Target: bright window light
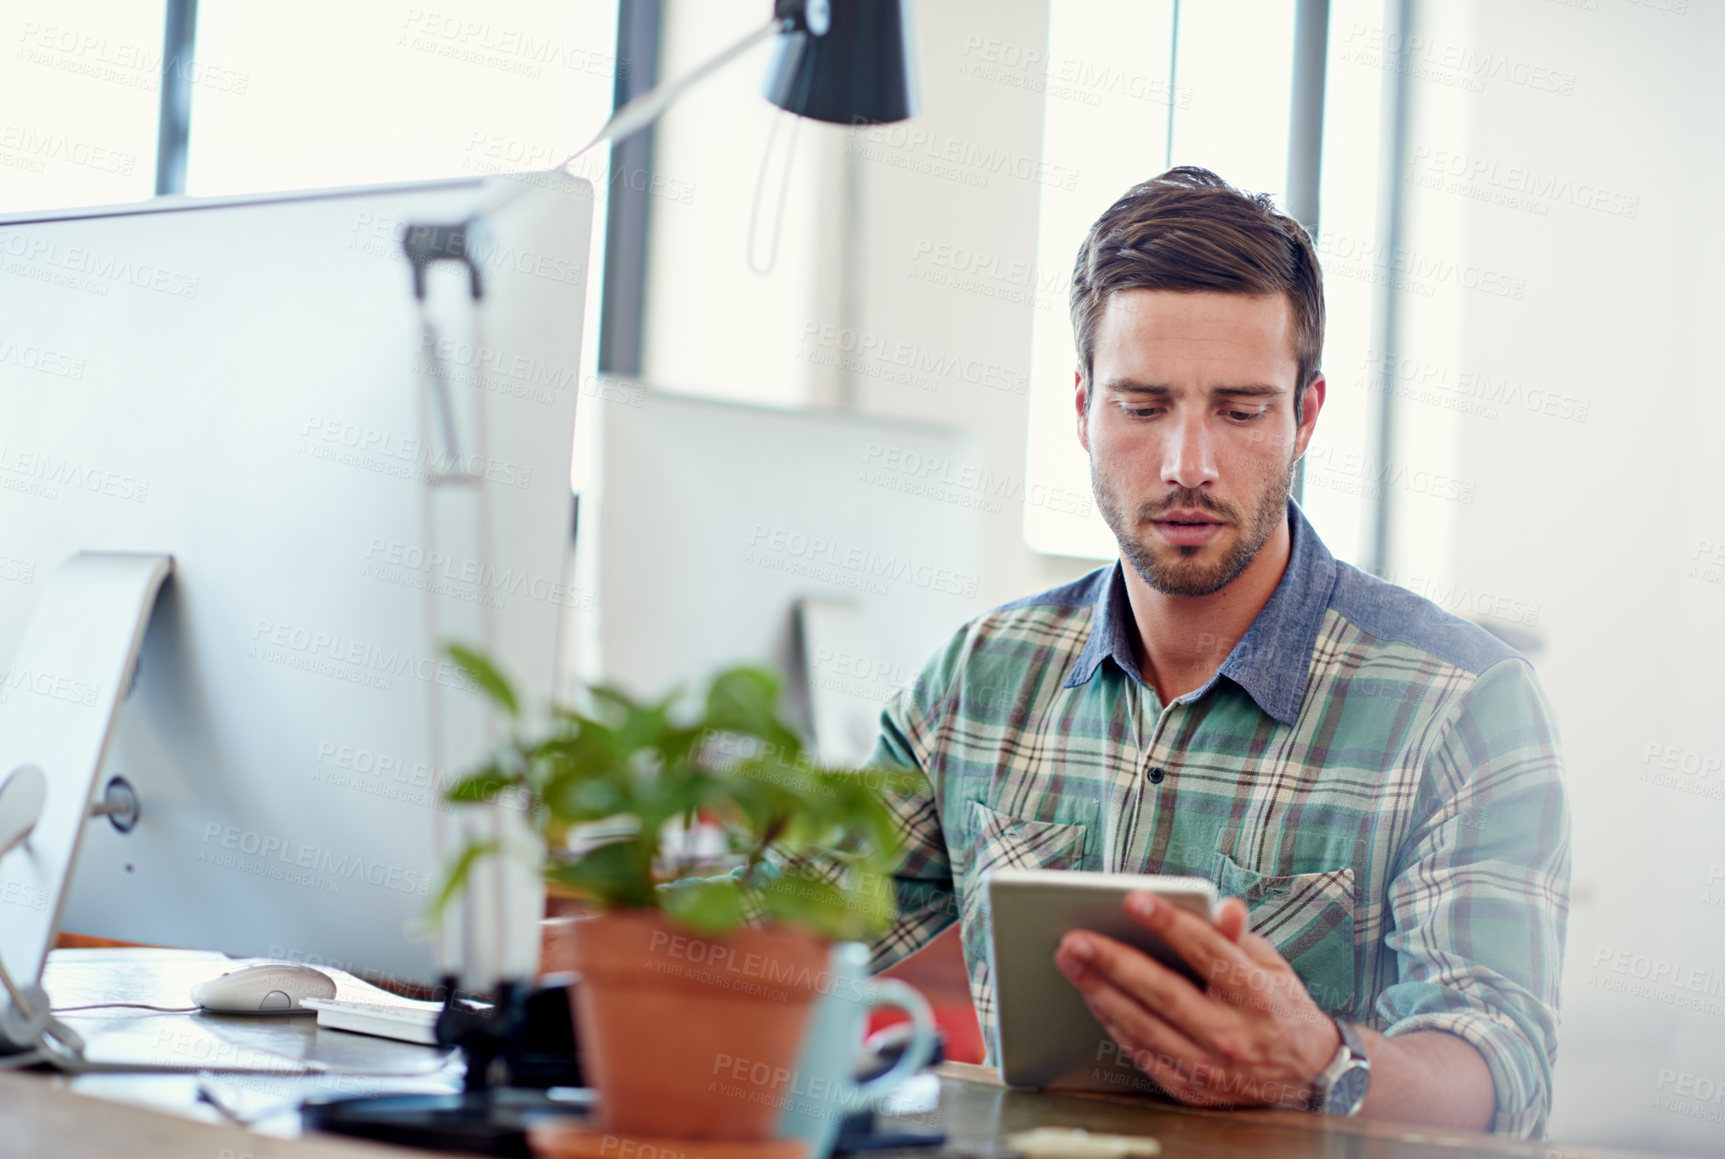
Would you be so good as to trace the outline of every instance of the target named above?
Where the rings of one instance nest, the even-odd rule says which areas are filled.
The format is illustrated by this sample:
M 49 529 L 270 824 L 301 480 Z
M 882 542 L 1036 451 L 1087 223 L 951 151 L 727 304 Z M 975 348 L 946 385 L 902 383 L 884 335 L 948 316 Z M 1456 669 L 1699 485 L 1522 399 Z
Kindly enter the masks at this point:
M 0 8 L 0 36 L 6 45 L 4 66 L 0 66 L 0 212 L 130 202 L 153 194 L 165 7 L 160 0 L 81 0 L 10 0 Z
M 198 57 L 243 77 L 244 85 L 193 92 L 187 192 L 204 195 L 374 183 L 526 170 L 554 165 L 586 141 L 610 113 L 616 71 L 629 63 L 616 61 L 616 3 L 569 4 L 558 0 L 458 0 L 433 6 L 304 0 L 289 11 L 237 0 L 203 0 L 198 11 Z M 604 150 L 576 165 L 576 172 L 604 188 Z

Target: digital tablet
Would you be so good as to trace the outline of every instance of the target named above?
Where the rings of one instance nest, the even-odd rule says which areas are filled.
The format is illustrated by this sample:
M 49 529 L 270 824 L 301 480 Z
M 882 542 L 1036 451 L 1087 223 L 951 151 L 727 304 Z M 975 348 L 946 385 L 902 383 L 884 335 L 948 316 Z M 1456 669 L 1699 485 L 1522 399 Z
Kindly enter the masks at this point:
M 1054 964 L 1054 952 L 1063 935 L 1073 929 L 1087 929 L 1133 946 L 1186 975 L 1202 990 L 1207 983 L 1123 908 L 1126 896 L 1141 889 L 1210 920 L 1216 901 L 1216 889 L 1209 880 L 1198 877 L 1138 875 L 1079 871 L 999 869 L 985 883 L 991 912 L 989 950 L 996 1016 L 996 1056 L 1006 1085 L 1033 1088 L 1055 1087 L 1123 1092 L 1158 1092 L 1157 1086 L 1141 1072 L 1092 1015 L 1079 992 Z

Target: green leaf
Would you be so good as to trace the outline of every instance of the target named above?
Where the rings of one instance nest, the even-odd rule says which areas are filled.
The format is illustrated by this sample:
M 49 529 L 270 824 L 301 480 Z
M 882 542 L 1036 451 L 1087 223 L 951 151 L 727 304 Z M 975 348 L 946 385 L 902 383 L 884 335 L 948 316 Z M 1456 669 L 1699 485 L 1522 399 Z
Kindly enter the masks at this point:
M 518 778 L 505 773 L 493 762 L 452 786 L 446 793 L 446 801 L 462 803 L 476 803 L 491 802 L 501 791 L 518 785 Z
M 634 787 L 614 733 L 600 724 L 582 727 L 578 733 L 545 742 L 535 750 L 531 767 L 533 776 L 549 809 L 566 823 L 595 820 L 636 809 Z
M 763 668 L 741 666 L 724 670 L 717 674 L 709 686 L 708 699 L 708 714 L 715 716 L 727 711 L 738 711 L 751 715 L 772 712 L 780 692 L 780 682 L 776 675 Z
M 633 803 L 623 787 L 608 779 L 581 776 L 577 770 L 565 769 L 551 775 L 544 790 L 544 799 L 555 816 L 566 824 L 591 822 L 633 811 Z
M 651 874 L 651 839 L 638 836 L 631 839 L 613 842 L 593 848 L 574 860 L 556 860 L 548 865 L 546 875 L 548 880 L 589 894 L 604 907 L 653 906 L 656 900 Z
M 581 771 L 583 775 L 603 775 L 617 773 L 623 763 L 623 754 L 617 734 L 610 728 L 600 723 L 582 718 L 576 718 L 575 731 L 546 740 L 534 750 L 535 754 L 548 760 L 565 762 Z
M 734 931 L 743 924 L 744 916 L 742 884 L 733 877 L 714 877 L 690 879 L 661 886 L 658 891 L 659 905 L 674 919 L 681 924 L 707 934 L 722 934 Z
M 469 679 L 495 703 L 506 711 L 512 717 L 519 717 L 519 705 L 515 692 L 509 683 L 484 656 L 460 645 L 449 642 L 446 646 L 446 652 Z
M 801 741 L 776 715 L 781 683 L 774 674 L 764 669 L 749 667 L 738 667 L 721 672 L 710 685 L 707 698 L 705 724 L 711 729 L 756 737 L 772 745 L 779 760 L 795 762 L 801 754 Z
M 763 908 L 771 920 L 808 927 L 834 938 L 847 940 L 859 938 L 890 923 L 891 914 L 880 907 L 877 900 L 865 894 L 845 890 L 832 883 L 798 873 L 792 873 L 766 880 L 760 890 Z
M 679 762 L 670 766 L 660 768 L 654 776 L 644 780 L 636 786 L 635 809 L 644 831 L 657 832 L 674 819 L 687 817 L 706 805 L 714 795 L 714 786 L 708 777 L 686 763 Z
M 441 916 L 449 903 L 464 887 L 473 867 L 480 859 L 498 853 L 501 847 L 497 840 L 469 843 L 462 851 L 457 860 L 452 866 L 433 898 L 430 908 L 434 920 Z
M 606 685 L 592 685 L 586 691 L 593 701 L 594 715 L 604 720 L 607 725 L 622 730 L 630 722 L 651 711 L 620 689 Z

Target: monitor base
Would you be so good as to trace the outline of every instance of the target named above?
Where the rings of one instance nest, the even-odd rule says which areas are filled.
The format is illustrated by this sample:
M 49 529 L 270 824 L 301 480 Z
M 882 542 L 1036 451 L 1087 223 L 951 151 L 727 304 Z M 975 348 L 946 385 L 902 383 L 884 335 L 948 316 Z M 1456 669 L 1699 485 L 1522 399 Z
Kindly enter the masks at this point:
M 527 1137 L 528 1125 L 551 1118 L 584 1117 L 593 1100 L 591 1090 L 570 1088 L 566 1098 L 548 1092 L 515 1088 L 492 1088 L 485 1091 L 454 1094 L 415 1094 L 366 1096 L 305 1104 L 301 1110 L 304 1128 L 414 1148 L 507 1157 L 532 1156 Z

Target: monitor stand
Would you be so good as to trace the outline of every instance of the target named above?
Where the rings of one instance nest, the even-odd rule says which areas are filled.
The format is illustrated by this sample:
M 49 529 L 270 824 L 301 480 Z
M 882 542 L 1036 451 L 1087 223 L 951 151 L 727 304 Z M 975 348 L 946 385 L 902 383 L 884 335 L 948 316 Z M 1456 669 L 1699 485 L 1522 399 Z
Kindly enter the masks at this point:
M 76 1054 L 77 1037 L 54 1023 L 39 979 L 58 927 L 84 827 L 94 814 L 127 832 L 136 821 L 138 803 L 129 785 L 118 775 L 99 791 L 97 784 L 119 706 L 131 690 L 144 633 L 159 592 L 174 568 L 168 555 L 85 552 L 74 556 L 50 576 L 10 667 L 0 674 L 0 897 L 18 901 L 23 916 L 10 912 L 0 926 L 0 1052 L 40 1051 L 47 1062 Z

